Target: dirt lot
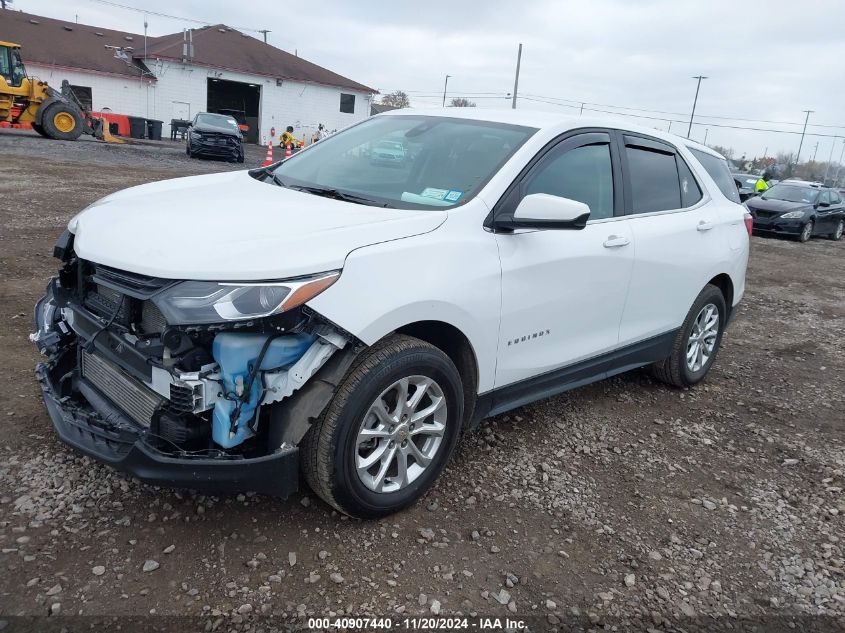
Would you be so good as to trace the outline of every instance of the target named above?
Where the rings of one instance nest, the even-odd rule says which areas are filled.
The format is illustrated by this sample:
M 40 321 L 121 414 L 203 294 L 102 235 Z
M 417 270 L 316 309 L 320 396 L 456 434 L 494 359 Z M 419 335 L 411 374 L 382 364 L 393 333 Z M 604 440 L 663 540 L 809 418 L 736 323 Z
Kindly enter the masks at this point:
M 246 494 L 222 498 L 149 487 L 70 451 L 56 440 L 32 372 L 38 356 L 29 341 L 31 308 L 56 268 L 51 246 L 69 218 L 92 201 L 115 190 L 153 180 L 233 168 L 229 164 L 188 160 L 179 146 L 139 147 L 48 141 L 30 134 L 2 133 L 0 184 L 0 345 L 2 351 L 0 432 L 0 630 L 23 628 L 26 622 L 13 616 L 54 616 L 27 622 L 39 631 L 58 621 L 70 631 L 94 621 L 66 616 L 159 616 L 143 623 L 166 623 L 164 616 L 196 616 L 177 625 L 180 630 L 274 629 L 285 618 L 316 615 L 453 616 L 458 614 L 523 620 L 534 630 L 586 627 L 665 631 L 756 626 L 760 629 L 839 630 L 845 623 L 845 418 L 842 401 L 845 383 L 845 244 L 817 238 L 808 244 L 754 238 L 746 297 L 708 380 L 693 391 L 672 391 L 638 371 L 488 420 L 462 441 L 449 468 L 428 497 L 412 509 L 380 522 L 357 522 L 338 515 L 306 491 L 284 502 Z M 245 165 L 260 165 L 265 149 L 251 147 Z M 129 619 L 115 621 L 129 631 Z

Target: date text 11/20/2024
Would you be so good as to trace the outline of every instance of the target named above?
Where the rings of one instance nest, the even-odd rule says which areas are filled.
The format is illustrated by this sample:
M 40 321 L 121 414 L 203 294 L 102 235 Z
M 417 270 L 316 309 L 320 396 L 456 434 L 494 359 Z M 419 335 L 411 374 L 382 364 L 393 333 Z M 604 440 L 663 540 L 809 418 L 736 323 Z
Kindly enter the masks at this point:
M 341 618 L 309 618 L 307 625 L 310 630 L 390 630 L 394 629 L 417 630 L 490 630 L 494 631 L 499 630 L 519 631 L 526 628 L 525 621 L 518 619 L 487 617 L 478 617 L 474 618 L 454 617 L 443 618 L 433 617 L 417 617 L 400 619 L 369 617 L 345 617 Z

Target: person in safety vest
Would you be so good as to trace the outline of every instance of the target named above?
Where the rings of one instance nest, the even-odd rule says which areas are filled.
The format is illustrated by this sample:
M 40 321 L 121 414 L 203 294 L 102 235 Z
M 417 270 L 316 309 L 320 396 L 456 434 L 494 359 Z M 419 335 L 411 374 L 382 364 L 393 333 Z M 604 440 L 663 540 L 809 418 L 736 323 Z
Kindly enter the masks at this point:
M 765 192 L 769 187 L 764 178 L 759 178 L 755 185 L 755 192 L 758 194 Z

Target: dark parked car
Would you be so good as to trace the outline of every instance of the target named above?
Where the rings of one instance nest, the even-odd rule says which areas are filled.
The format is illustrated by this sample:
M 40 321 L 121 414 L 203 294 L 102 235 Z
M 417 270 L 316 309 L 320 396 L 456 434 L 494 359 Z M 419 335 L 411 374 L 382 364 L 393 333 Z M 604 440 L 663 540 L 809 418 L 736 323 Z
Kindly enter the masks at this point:
M 753 229 L 755 233 L 792 236 L 802 242 L 807 242 L 813 235 L 824 235 L 838 241 L 842 236 L 845 223 L 845 204 L 842 197 L 837 190 L 807 182 L 791 180 L 780 182 L 766 191 L 762 195 L 750 198 L 745 204 L 753 217 Z
M 187 135 L 186 154 L 192 158 L 201 156 L 223 158 L 233 162 L 244 162 L 244 151 L 242 134 L 235 119 L 231 116 L 209 113 L 198 113 L 192 122 Z
M 760 180 L 760 176 L 744 173 L 733 173 L 732 175 L 736 183 L 739 193 L 741 202 L 744 202 L 757 194 L 756 189 L 756 183 Z

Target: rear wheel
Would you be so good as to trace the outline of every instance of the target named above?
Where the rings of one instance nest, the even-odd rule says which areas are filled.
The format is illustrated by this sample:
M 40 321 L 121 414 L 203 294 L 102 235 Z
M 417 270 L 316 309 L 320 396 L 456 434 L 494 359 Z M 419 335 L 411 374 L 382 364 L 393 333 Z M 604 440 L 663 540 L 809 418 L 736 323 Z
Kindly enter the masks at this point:
M 38 124 L 33 122 L 31 125 L 32 129 L 42 136 L 47 136 L 46 132 L 42 126 Z
M 47 137 L 62 140 L 75 140 L 83 133 L 83 119 L 81 113 L 74 108 L 62 102 L 57 102 L 47 107 L 43 114 L 41 125 Z
M 342 512 L 356 517 L 370 519 L 389 515 L 417 501 L 431 486 L 444 467 L 459 436 L 463 411 L 463 393 L 460 377 L 452 361 L 439 349 L 418 339 L 397 334 L 365 352 L 338 388 L 324 414 L 311 428 L 301 444 L 302 466 L 308 484 L 322 499 Z
M 726 321 L 727 310 L 725 300 L 719 288 L 708 284 L 697 297 L 676 337 L 671 354 L 668 358 L 652 365 L 652 373 L 661 381 L 676 387 L 688 387 L 698 383 L 704 378 L 712 365 L 719 349 Z
M 845 229 L 845 220 L 840 219 L 837 223 L 833 232 L 829 235 L 830 239 L 836 241 L 840 240 L 842 236 Z
M 809 221 L 804 224 L 798 238 L 799 242 L 806 243 L 811 239 L 814 225 L 813 221 Z

